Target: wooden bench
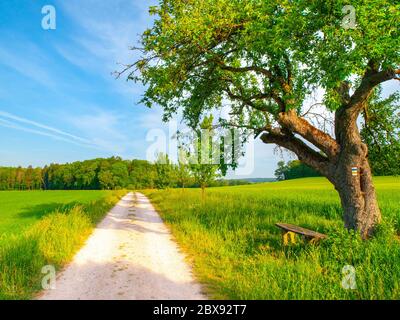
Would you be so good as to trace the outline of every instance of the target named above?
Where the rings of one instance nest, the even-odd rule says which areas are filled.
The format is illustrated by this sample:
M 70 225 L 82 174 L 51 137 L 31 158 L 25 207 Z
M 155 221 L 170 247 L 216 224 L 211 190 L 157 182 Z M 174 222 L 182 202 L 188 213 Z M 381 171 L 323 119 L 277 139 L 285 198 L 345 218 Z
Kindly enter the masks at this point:
M 297 226 L 295 225 L 283 223 L 276 223 L 276 226 L 280 228 L 282 231 L 282 236 L 284 245 L 288 245 L 289 243 L 289 238 L 291 243 L 295 244 L 295 236 L 296 234 L 301 235 L 303 239 L 310 243 L 316 243 L 321 240 L 326 238 L 328 237 L 324 234 Z

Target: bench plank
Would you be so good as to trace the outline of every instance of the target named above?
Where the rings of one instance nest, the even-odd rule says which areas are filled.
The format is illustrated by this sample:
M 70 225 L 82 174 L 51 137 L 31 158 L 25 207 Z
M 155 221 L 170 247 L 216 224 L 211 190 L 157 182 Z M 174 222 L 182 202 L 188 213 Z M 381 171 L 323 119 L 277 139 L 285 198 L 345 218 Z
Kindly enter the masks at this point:
M 327 237 L 327 235 L 314 231 L 291 224 L 281 223 L 276 223 L 276 226 L 288 232 L 291 232 L 302 235 L 309 238 L 320 239 L 328 238 Z

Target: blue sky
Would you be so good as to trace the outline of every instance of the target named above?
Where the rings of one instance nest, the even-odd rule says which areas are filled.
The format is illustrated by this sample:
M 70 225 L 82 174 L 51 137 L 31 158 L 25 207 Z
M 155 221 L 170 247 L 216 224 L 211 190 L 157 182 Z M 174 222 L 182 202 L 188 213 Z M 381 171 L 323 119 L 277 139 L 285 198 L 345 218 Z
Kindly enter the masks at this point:
M 103 156 L 120 155 L 124 157 L 144 157 L 143 149 L 143 141 L 149 128 L 161 125 L 158 118 L 159 112 L 150 110 L 136 104 L 140 97 L 141 88 L 123 80 L 115 80 L 111 73 L 121 67 L 116 64 L 130 62 L 134 57 L 128 47 L 137 41 L 137 35 L 149 25 L 150 21 L 147 12 L 147 4 L 137 1 L 75 1 L 18 1 L 0 1 L 0 113 L 1 119 L 11 122 L 16 126 L 8 126 L 4 121 L 0 123 L 1 147 L 1 164 L 25 165 L 29 164 L 40 165 L 51 162 L 65 162 Z M 41 26 L 41 7 L 47 4 L 55 5 L 57 15 L 57 30 L 43 30 Z M 29 120 L 35 123 L 22 123 L 9 115 Z M 34 124 L 53 128 L 67 134 L 60 134 L 54 130 L 47 130 Z M 24 126 L 25 131 L 18 127 Z
M 135 54 L 128 47 L 137 44 L 138 35 L 151 25 L 151 19 L 148 14 L 148 7 L 157 1 L 121 0 L 52 0 L 7 0 L 0 3 L 0 165 L 42 165 L 54 162 L 62 163 L 99 157 L 118 155 L 124 158 L 146 158 L 146 149 L 152 143 L 145 140 L 149 130 L 160 128 L 165 131 L 168 127 L 160 121 L 161 110 L 148 108 L 137 104 L 144 89 L 135 83 L 115 79 L 110 73 L 121 68 L 116 63 L 128 63 L 135 60 Z M 257 142 L 255 146 L 255 167 L 251 177 L 272 177 L 279 157 L 273 152 L 274 147 Z M 43 30 L 41 24 L 43 16 L 41 10 L 44 5 L 54 5 L 57 15 L 57 30 Z

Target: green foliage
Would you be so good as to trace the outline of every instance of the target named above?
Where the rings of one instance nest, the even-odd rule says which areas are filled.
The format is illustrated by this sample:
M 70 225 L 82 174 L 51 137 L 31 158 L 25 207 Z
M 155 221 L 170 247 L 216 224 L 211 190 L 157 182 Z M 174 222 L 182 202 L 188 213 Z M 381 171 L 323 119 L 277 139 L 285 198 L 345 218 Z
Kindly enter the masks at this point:
M 43 266 L 52 265 L 59 269 L 72 259 L 72 257 L 90 234 L 92 229 L 100 220 L 115 204 L 126 191 L 102 192 L 97 192 L 97 199 L 87 202 L 80 202 L 79 194 L 75 193 L 77 202 L 71 206 L 63 208 L 59 206 L 50 212 L 41 211 L 38 207 L 35 211 L 38 216 L 46 215 L 37 222 L 19 232 L 4 234 L 0 237 L 0 299 L 31 299 L 33 294 L 41 289 L 41 280 L 43 276 L 41 270 Z M 20 192 L 5 192 L 1 195 L 8 194 L 11 199 L 15 196 L 14 201 L 15 206 L 19 206 L 17 194 L 27 194 Z M 42 193 L 43 197 L 36 193 L 36 198 L 40 198 L 44 205 L 46 197 L 52 201 L 53 192 Z M 24 224 L 24 216 L 19 214 L 20 226 Z M 69 197 L 72 191 L 64 192 L 65 196 Z M 1 211 L 2 219 L 5 212 Z M 1 218 L 0 223 L 4 223 Z M 4 205 L 1 201 L 0 206 Z M 46 206 L 41 209 L 45 210 Z
M 157 171 L 156 187 L 159 189 L 163 189 L 171 187 L 173 187 L 174 182 L 173 175 L 173 170 L 174 168 L 168 156 L 161 153 L 158 156 L 157 160 L 155 163 L 156 173 Z
M 127 78 L 143 82 L 147 88 L 143 100 L 147 106 L 160 105 L 164 110 L 164 120 L 169 118 L 182 107 L 184 119 L 190 126 L 195 127 L 201 123 L 201 116 L 216 108 L 231 107 L 231 119 L 243 127 L 262 128 L 273 123 L 280 109 L 280 102 L 292 109 L 300 109 L 308 95 L 318 87 L 325 90 L 325 105 L 333 111 L 341 104 L 338 92 L 341 83 L 346 81 L 354 88 L 367 69 L 369 61 L 374 61 L 376 65 L 383 69 L 397 68 L 400 63 L 400 30 L 400 3 L 392 0 L 361 0 L 349 2 L 344 0 L 290 1 L 272 0 L 266 1 L 214 0 L 197 1 L 193 0 L 162 0 L 159 5 L 150 9 L 155 18 L 153 26 L 142 34 L 142 57 L 133 65 L 137 68 Z M 355 7 L 356 19 L 356 28 L 342 27 L 347 13 L 342 11 L 345 6 L 350 4 Z
M 398 206 L 400 199 L 400 178 L 379 177 L 374 180 L 380 201 L 383 219 L 376 236 L 368 241 L 362 241 L 359 235 L 344 229 L 341 217 L 343 213 L 337 193 L 329 182 L 322 178 L 311 178 L 235 187 L 209 189 L 206 202 L 201 201 L 200 190 L 190 189 L 184 194 L 176 190 L 162 191 L 146 191 L 158 208 L 164 220 L 170 227 L 174 236 L 193 263 L 195 273 L 198 279 L 203 282 L 211 298 L 226 299 L 394 299 L 400 299 L 400 252 L 399 248 L 400 214 Z M 282 245 L 281 232 L 275 225 L 278 221 L 298 225 L 327 234 L 329 238 L 316 246 L 303 243 L 299 237 L 297 244 L 286 247 Z M 355 266 L 357 290 L 346 290 L 340 285 L 344 276 L 342 270 L 345 265 Z
M 277 170 L 275 171 L 275 175 L 278 181 L 294 179 L 308 177 L 315 177 L 322 176 L 318 172 L 298 160 L 288 161 L 286 165 L 284 161 L 279 161 Z
M 0 190 L 97 190 L 136 189 L 169 188 L 179 186 L 193 187 L 198 185 L 202 179 L 206 184 L 212 183 L 215 184 L 216 172 L 219 166 L 212 165 L 209 167 L 200 167 L 190 166 L 186 163 L 173 164 L 167 155 L 160 154 L 157 160 L 154 164 L 144 160 L 123 160 L 117 157 L 113 157 L 108 159 L 97 159 L 60 165 L 61 164 L 52 164 L 43 168 L 34 168 L 30 167 L 26 168 L 0 167 Z M 201 176 L 194 182 L 193 172 Z
M 284 161 L 279 161 L 277 165 L 278 165 L 278 167 L 275 171 L 275 175 L 278 181 L 286 180 L 285 179 L 285 177 L 286 165 Z
M 146 161 L 140 160 L 123 160 L 118 157 L 112 157 L 107 159 L 96 159 L 65 164 L 52 164 L 43 168 L 22 168 L 0 167 L 0 190 L 36 190 L 40 189 L 51 190 L 90 190 L 105 189 L 103 190 L 121 189 L 130 187 L 133 189 L 152 188 L 154 186 L 157 173 L 154 165 Z
M 369 152 L 369 161 L 374 175 L 383 176 L 396 175 L 400 175 L 400 96 L 397 92 L 385 99 L 380 99 L 380 91 L 376 91 L 369 103 L 367 108 L 364 112 L 364 117 L 365 121 L 362 127 L 361 134 L 364 141 L 368 146 Z
M 217 165 L 207 164 L 192 164 L 191 166 L 190 164 L 190 169 L 193 175 L 195 181 L 199 184 L 200 188 L 204 190 L 207 187 L 212 183 L 213 183 L 218 176 L 218 167 Z
M 30 165 L 28 168 L 24 168 L 20 167 L 16 168 L 0 168 L 0 190 L 8 190 L 12 189 L 23 190 L 39 189 L 43 186 L 42 175 L 42 169 L 38 168 L 33 169 Z
M 178 164 L 176 168 L 176 176 L 177 182 L 179 187 L 184 188 L 188 186 L 191 182 L 192 181 L 192 177 L 189 165 L 182 161 L 178 161 Z
M 213 115 L 205 117 L 200 125 L 200 129 L 194 130 L 195 136 L 186 144 L 181 142 L 180 150 L 181 154 L 186 155 L 186 162 L 195 182 L 200 186 L 204 193 L 205 188 L 215 181 L 218 176 L 218 171 L 220 168 L 219 164 L 220 158 L 220 143 L 215 137 L 215 133 L 213 129 Z

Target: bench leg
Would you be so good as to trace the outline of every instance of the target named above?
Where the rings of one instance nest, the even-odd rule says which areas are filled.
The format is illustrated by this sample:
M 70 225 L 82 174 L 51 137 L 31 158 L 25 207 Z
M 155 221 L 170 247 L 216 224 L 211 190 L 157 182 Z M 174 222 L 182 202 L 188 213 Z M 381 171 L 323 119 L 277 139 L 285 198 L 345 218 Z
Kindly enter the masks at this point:
M 317 244 L 318 243 L 320 239 L 316 238 L 313 238 L 309 240 L 309 243 L 312 244 Z
M 295 244 L 296 243 L 295 238 L 295 233 L 288 231 L 290 232 L 284 232 L 283 235 L 283 243 L 285 246 L 289 244 L 289 242 L 293 244 Z

